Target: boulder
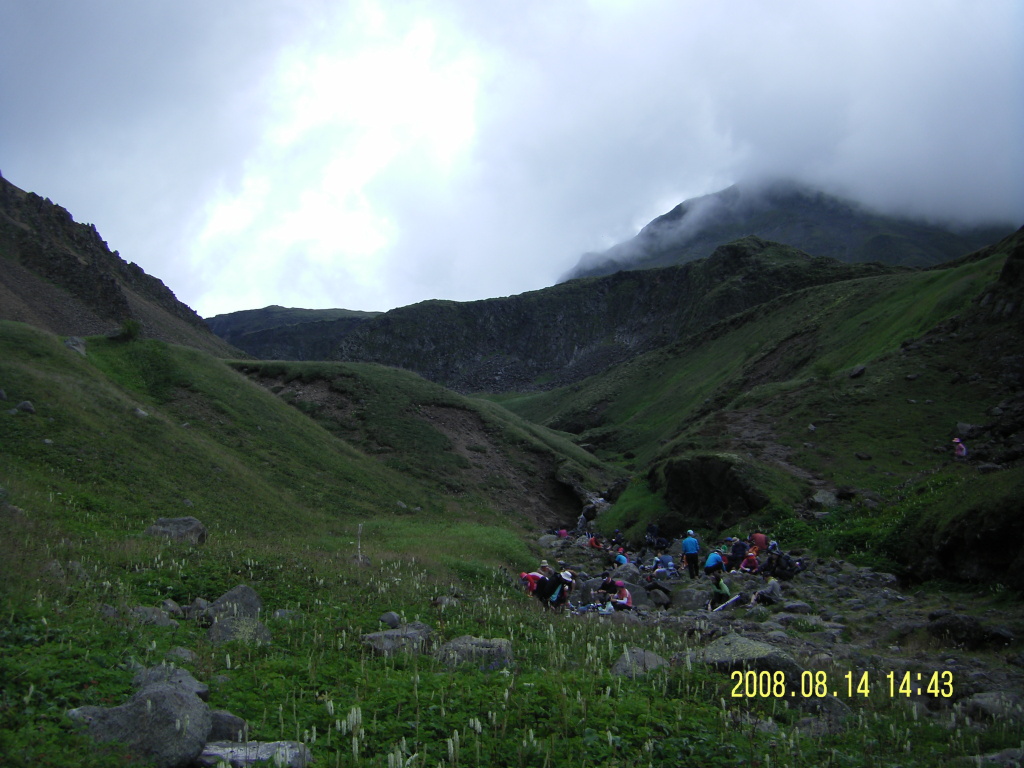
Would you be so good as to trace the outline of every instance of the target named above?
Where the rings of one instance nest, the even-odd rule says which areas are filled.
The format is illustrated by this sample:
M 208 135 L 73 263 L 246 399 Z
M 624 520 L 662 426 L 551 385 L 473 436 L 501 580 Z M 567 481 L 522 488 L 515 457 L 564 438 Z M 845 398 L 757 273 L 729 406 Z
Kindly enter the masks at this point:
M 225 710 L 212 710 L 211 715 L 211 730 L 207 739 L 212 742 L 223 741 L 245 741 L 248 731 L 248 724 L 244 719 Z
M 971 650 L 976 650 L 986 646 L 1002 646 L 1013 640 L 1011 633 L 1003 629 L 993 629 L 986 627 L 977 619 L 973 616 L 949 613 L 937 617 L 928 624 L 928 632 L 934 637 L 951 642 L 954 646 L 961 647 Z
M 68 711 L 68 717 L 84 725 L 95 740 L 101 742 L 117 741 L 123 743 L 135 754 L 156 768 L 184 768 L 192 763 L 202 752 L 212 725 L 211 715 L 208 705 L 187 689 L 167 683 L 159 683 L 143 688 L 130 697 L 126 703 L 116 707 L 85 706 Z
M 718 671 L 731 672 L 735 670 L 774 671 L 785 672 L 790 688 L 798 683 L 803 670 L 793 657 L 769 644 L 740 635 L 731 633 L 712 642 L 706 647 L 701 655 L 701 660 Z
M 401 617 L 395 611 L 389 611 L 381 615 L 379 621 L 392 629 L 397 629 L 401 624 Z
M 262 608 L 262 600 L 253 588 L 243 584 L 233 588 L 214 601 L 206 610 L 206 618 L 211 621 L 215 621 L 227 617 L 259 619 Z
M 201 768 L 216 768 L 225 764 L 235 768 L 244 768 L 258 763 L 283 768 L 305 768 L 312 763 L 312 754 L 304 744 L 294 741 L 254 742 L 210 741 L 193 764 Z
M 429 626 L 421 622 L 415 621 L 397 628 L 361 635 L 361 641 L 375 653 L 379 655 L 388 656 L 401 652 L 407 652 L 418 653 L 427 650 L 433 631 Z
M 958 702 L 957 707 L 975 720 L 988 720 L 1002 723 L 1013 722 L 1018 722 L 1024 718 L 1021 705 L 1021 698 L 1016 695 L 999 691 L 992 691 L 975 694 Z
M 465 635 L 452 640 L 438 648 L 433 655 L 448 668 L 471 662 L 483 669 L 490 670 L 507 667 L 513 664 L 512 646 L 510 641 L 502 638 L 488 639 Z
M 145 530 L 145 534 L 150 536 L 166 538 L 176 541 L 185 542 L 194 545 L 202 544 L 206 541 L 207 533 L 205 526 L 197 519 L 193 517 L 182 517 L 180 518 L 160 518 Z
M 268 628 L 257 619 L 239 616 L 226 616 L 216 620 L 210 627 L 207 634 L 208 641 L 216 646 L 235 641 L 248 645 L 262 646 L 271 644 L 272 636 Z
M 192 693 L 205 702 L 209 697 L 209 689 L 207 685 L 198 681 L 186 670 L 167 665 L 158 665 L 140 670 L 133 678 L 132 685 L 135 689 L 140 690 L 156 684 L 167 684 L 175 686 Z
M 668 665 L 668 661 L 657 654 L 637 647 L 627 649 L 611 668 L 611 674 L 615 676 L 623 676 L 631 679 L 645 675 L 649 672 Z
M 71 350 L 76 352 L 85 358 L 86 354 L 86 342 L 80 337 L 72 336 L 65 339 L 64 342 L 65 346 Z
M 146 625 L 166 627 L 177 627 L 178 623 L 170 618 L 161 608 L 142 606 L 137 606 L 130 609 L 130 615 L 142 625 Z

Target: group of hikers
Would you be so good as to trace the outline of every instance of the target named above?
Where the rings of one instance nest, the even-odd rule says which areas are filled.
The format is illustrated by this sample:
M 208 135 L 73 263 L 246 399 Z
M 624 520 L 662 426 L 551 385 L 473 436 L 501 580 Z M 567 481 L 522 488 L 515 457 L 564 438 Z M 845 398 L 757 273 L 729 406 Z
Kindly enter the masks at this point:
M 723 576 L 731 571 L 762 575 L 766 584 L 749 598 L 749 605 L 772 604 L 782 599 L 778 579 L 790 579 L 805 568 L 805 564 L 781 550 L 778 543 L 762 532 L 754 532 L 745 539 L 729 536 L 704 556 L 702 545 L 692 529 L 678 544 L 685 572 L 692 581 L 699 577 L 702 557 L 704 575 L 712 580 L 711 598 L 707 605 L 709 610 L 717 610 L 742 599 L 742 594 L 733 595 Z M 588 547 L 607 553 L 610 567 L 617 568 L 631 563 L 637 566 L 649 586 L 654 587 L 660 579 L 683 578 L 670 551 L 672 547 L 668 540 L 660 536 L 656 524 L 647 528 L 643 547 L 638 554 L 627 551 L 625 539 L 618 529 L 607 539 L 584 529 Z M 570 596 L 576 586 L 576 572 L 562 562 L 554 569 L 545 559 L 535 571 L 520 574 L 520 580 L 529 594 L 536 596 L 547 608 L 560 611 L 570 604 Z M 591 610 L 604 613 L 633 609 L 633 598 L 625 581 L 613 578 L 608 570 L 601 574 L 602 581 L 594 591 L 594 602 L 575 608 L 580 612 Z M 570 535 L 567 530 L 551 531 L 564 538 Z

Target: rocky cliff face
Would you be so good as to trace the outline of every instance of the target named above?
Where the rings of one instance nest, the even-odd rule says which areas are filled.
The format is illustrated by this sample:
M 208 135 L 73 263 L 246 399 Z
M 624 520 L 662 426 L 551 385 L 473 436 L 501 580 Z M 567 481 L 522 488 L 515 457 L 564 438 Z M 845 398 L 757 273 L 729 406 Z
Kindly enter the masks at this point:
M 324 359 L 373 362 L 404 368 L 459 391 L 523 391 L 573 383 L 650 349 L 671 342 L 743 310 L 800 288 L 884 272 L 892 269 L 878 264 L 846 265 L 831 259 L 813 257 L 792 248 L 751 237 L 719 248 L 709 259 L 670 268 L 629 272 L 571 282 L 516 296 L 472 302 L 429 301 L 395 310 L 367 319 L 344 319 L 292 325 L 249 334 L 236 343 L 252 355 L 266 359 Z
M 0 275 L 0 318 L 30 323 L 62 335 L 86 335 L 104 333 L 117 329 L 127 318 L 138 321 L 145 336 L 199 347 L 218 354 L 237 353 L 211 333 L 201 318 L 160 281 L 133 263 L 125 262 L 100 236 L 94 225 L 76 223 L 67 210 L 36 194 L 23 191 L 0 176 L 0 256 L 5 260 Z

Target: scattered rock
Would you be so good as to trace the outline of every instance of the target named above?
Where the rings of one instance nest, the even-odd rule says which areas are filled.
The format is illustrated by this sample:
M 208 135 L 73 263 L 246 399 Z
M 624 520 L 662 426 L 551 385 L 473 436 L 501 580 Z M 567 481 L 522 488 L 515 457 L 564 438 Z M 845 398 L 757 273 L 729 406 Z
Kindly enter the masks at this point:
M 167 538 L 172 540 L 185 542 L 195 545 L 205 543 L 207 536 L 207 531 L 204 525 L 197 519 L 193 517 L 182 517 L 180 518 L 161 518 L 145 530 L 145 534 L 150 536 Z
M 232 588 L 214 601 L 206 610 L 206 616 L 211 621 L 216 621 L 222 618 L 233 617 L 259 619 L 262 608 L 262 600 L 253 588 L 243 584 Z
M 958 702 L 957 707 L 975 720 L 980 720 L 984 719 L 998 722 L 1019 721 L 1024 718 L 1022 710 L 1020 696 L 1000 691 L 992 691 L 975 694 Z
M 361 635 L 361 641 L 374 652 L 380 655 L 388 656 L 401 652 L 421 653 L 427 650 L 433 631 L 429 626 L 421 622 L 415 621 L 397 628 L 378 632 Z
M 209 706 L 189 690 L 167 683 L 158 683 L 143 688 L 131 696 L 126 703 L 116 707 L 85 706 L 68 711 L 68 717 L 84 725 L 95 740 L 101 742 L 117 741 L 125 744 L 134 753 L 156 768 L 182 768 L 188 765 L 202 753 L 212 722 Z
M 1013 636 L 1007 630 L 1000 628 L 993 629 L 986 627 L 977 619 L 968 615 L 950 613 L 939 616 L 930 622 L 927 628 L 929 633 L 934 637 L 947 640 L 955 646 L 972 650 L 976 650 L 986 646 L 1002 646 L 1013 640 Z
M 156 684 L 169 684 L 192 693 L 205 702 L 209 697 L 209 689 L 207 685 L 198 681 L 186 670 L 167 665 L 158 665 L 140 670 L 133 678 L 132 684 L 135 689 L 140 690 Z
M 282 768 L 305 768 L 312 763 L 312 753 L 303 743 L 292 741 L 262 742 L 241 742 L 217 741 L 206 744 L 201 754 L 194 763 L 201 768 L 214 768 L 226 764 L 234 768 L 243 768 L 259 763 Z
M 379 621 L 392 629 L 397 629 L 401 624 L 401 618 L 395 611 L 388 611 L 380 617 Z
M 18 403 L 14 410 L 21 412 L 31 414 L 35 414 L 36 410 L 32 402 L 27 400 Z
M 853 379 L 858 378 L 864 374 L 866 370 L 866 366 L 862 365 L 856 365 L 849 373 L 849 378 Z
M 469 635 L 465 635 L 452 640 L 438 648 L 433 656 L 447 666 L 452 667 L 471 662 L 483 669 L 491 670 L 511 666 L 513 662 L 512 646 L 510 641 L 502 638 L 492 639 L 478 638 Z
M 668 665 L 668 661 L 657 654 L 637 647 L 627 649 L 611 668 L 611 674 L 615 676 L 623 676 L 631 679 L 645 675 L 649 672 Z
M 249 645 L 261 646 L 271 644 L 272 636 L 268 628 L 257 619 L 244 616 L 225 616 L 215 620 L 209 629 L 207 635 L 209 642 L 215 645 L 236 641 Z
M 701 655 L 702 661 L 719 671 L 730 672 L 737 670 L 772 671 L 780 671 L 785 672 L 789 686 L 798 684 L 803 669 L 789 654 L 766 643 L 734 633 L 710 642 Z
M 86 344 L 83 338 L 72 336 L 65 339 L 64 343 L 66 347 L 78 353 L 85 358 L 86 355 Z
M 137 606 L 130 609 L 130 615 L 142 625 L 146 625 L 164 627 L 177 627 L 178 623 L 170 618 L 164 611 L 159 608 L 146 606 Z
M 225 710 L 212 710 L 211 715 L 212 727 L 207 738 L 209 742 L 221 742 L 226 741 L 245 742 L 248 731 L 248 724 L 244 719 Z

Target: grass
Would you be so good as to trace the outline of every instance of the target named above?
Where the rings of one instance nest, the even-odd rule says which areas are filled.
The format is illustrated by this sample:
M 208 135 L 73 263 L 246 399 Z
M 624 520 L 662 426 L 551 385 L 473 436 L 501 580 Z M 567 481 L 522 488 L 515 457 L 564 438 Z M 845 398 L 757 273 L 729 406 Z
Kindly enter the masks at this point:
M 906 274 L 807 291 L 735 319 L 572 389 L 502 400 L 506 406 L 457 395 L 401 371 L 372 365 L 228 362 L 154 341 L 91 339 L 84 359 L 47 334 L 13 323 L 0 323 L 0 383 L 12 403 L 31 399 L 37 414 L 0 414 L 2 529 L 0 540 L 0 743 L 7 766 L 122 766 L 125 757 L 116 746 L 97 747 L 64 716 L 71 706 L 120 704 L 128 694 L 133 664 L 157 664 L 179 645 L 197 654 L 185 667 L 211 686 L 211 705 L 247 718 L 251 739 L 302 739 L 320 765 L 671 766 L 681 765 L 932 766 L 1020 743 L 1024 733 L 1013 719 L 975 730 L 951 710 L 929 717 L 880 688 L 848 703 L 853 720 L 838 734 L 809 737 L 795 727 L 806 714 L 786 700 L 733 698 L 731 679 L 688 661 L 692 640 L 671 626 L 639 626 L 544 613 L 509 577 L 535 560 L 531 519 L 494 501 L 495 481 L 474 473 L 484 460 L 527 474 L 543 466 L 561 485 L 591 488 L 626 474 L 614 464 L 642 469 L 694 451 L 722 451 L 728 413 L 758 408 L 804 466 L 884 495 L 884 509 L 850 506 L 823 521 L 807 521 L 787 502 L 796 491 L 767 473 L 773 502 L 752 519 L 787 539 L 871 565 L 887 542 L 978 521 L 994 530 L 1011 516 L 1005 500 L 1021 497 L 1019 472 L 981 477 L 936 455 L 950 420 L 978 418 L 994 397 L 987 391 L 953 389 L 926 408 L 907 407 L 915 388 L 936 392 L 947 380 L 946 359 L 972 353 L 969 338 L 926 345 L 915 357 L 901 354 L 901 345 L 930 323 L 950 318 L 997 266 L 993 261 L 963 265 L 919 283 Z M 214 646 L 194 623 L 160 629 L 127 619 L 129 607 L 214 598 L 241 582 L 260 592 L 272 644 Z M 372 656 L 360 640 L 387 610 L 432 625 L 440 642 L 467 634 L 510 639 L 517 663 L 510 670 L 448 669 L 429 655 Z M 643 479 L 630 485 L 602 524 L 636 531 L 673 510 Z M 198 547 L 169 544 L 141 535 L 154 518 L 189 514 L 207 523 L 210 541 Z M 676 663 L 635 681 L 614 676 L 609 669 L 627 647 L 649 649 Z M 842 372 L 856 362 L 869 365 L 865 378 L 850 381 Z M 914 464 L 897 479 L 883 475 L 905 459 Z M 466 442 L 438 416 L 471 428 Z M 564 428 L 583 425 L 577 434 L 540 427 L 531 418 Z M 872 295 L 893 305 L 890 313 L 871 307 Z M 119 608 L 121 619 L 104 619 L 102 605 Z M 278 608 L 297 612 L 291 619 L 271 619 Z M 457 599 L 441 608 L 431 602 L 441 595 Z

